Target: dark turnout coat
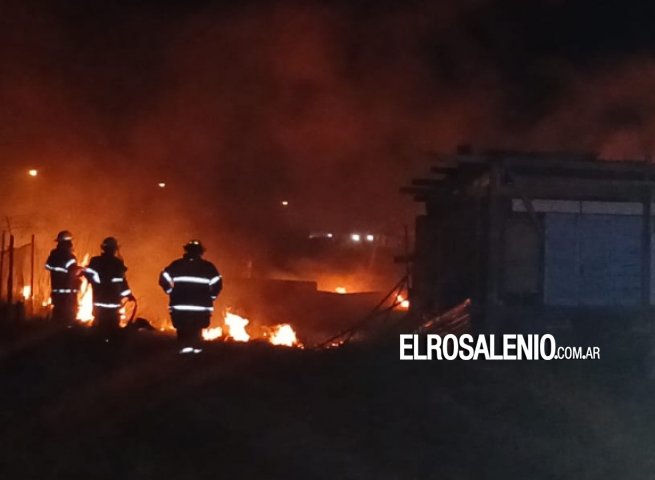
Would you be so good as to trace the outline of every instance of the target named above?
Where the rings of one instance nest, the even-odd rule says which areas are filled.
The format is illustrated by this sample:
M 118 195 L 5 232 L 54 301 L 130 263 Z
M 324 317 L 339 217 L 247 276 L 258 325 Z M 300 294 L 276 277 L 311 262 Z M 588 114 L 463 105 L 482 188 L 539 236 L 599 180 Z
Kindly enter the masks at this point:
M 159 283 L 162 288 L 169 296 L 169 307 L 172 314 L 186 312 L 205 313 L 208 317 L 213 310 L 213 303 L 222 289 L 222 278 L 216 267 L 212 263 L 201 258 L 185 256 L 182 258 L 174 261 L 161 272 Z
M 55 248 L 50 253 L 45 265 L 45 268 L 50 271 L 51 285 L 51 293 L 59 295 L 72 295 L 77 293 L 80 281 L 77 275 L 78 269 L 76 257 L 69 249 Z
M 116 256 L 103 254 L 103 255 L 93 257 L 84 271 L 85 276 L 93 288 L 93 303 L 95 308 L 101 309 L 116 310 L 120 308 L 122 299 L 132 294 L 125 276 L 127 269 L 122 260 Z

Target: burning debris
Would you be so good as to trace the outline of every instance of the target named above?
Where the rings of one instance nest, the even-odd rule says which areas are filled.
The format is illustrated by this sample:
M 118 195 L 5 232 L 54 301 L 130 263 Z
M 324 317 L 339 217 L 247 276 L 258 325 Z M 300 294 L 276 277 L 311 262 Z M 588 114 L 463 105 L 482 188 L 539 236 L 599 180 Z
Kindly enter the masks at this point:
M 225 311 L 223 319 L 223 326 L 211 327 L 204 330 L 202 336 L 205 341 L 214 341 L 221 340 L 225 341 L 246 342 L 254 340 L 264 340 L 273 345 L 282 346 L 303 348 L 302 343 L 298 340 L 296 332 L 290 324 L 281 324 L 270 327 L 264 327 L 252 328 L 250 332 L 245 328 L 250 324 L 250 320 L 228 310 Z
M 272 330 L 272 333 L 269 338 L 270 343 L 274 345 L 286 346 L 290 347 L 295 346 L 301 346 L 298 342 L 296 334 L 291 325 L 287 324 L 276 325 Z
M 410 306 L 410 302 L 401 294 L 396 295 L 396 305 L 398 309 L 403 310 L 408 310 Z
M 265 341 L 272 345 L 302 348 L 302 344 L 298 339 L 296 332 L 290 324 L 281 324 L 272 326 L 252 325 L 249 319 L 232 312 L 229 308 L 223 313 L 222 325 L 204 329 L 201 334 L 204 341 L 232 341 L 236 342 Z M 74 312 L 74 319 L 82 325 L 91 326 L 95 321 L 93 291 L 89 278 L 85 275 L 75 274 L 79 282 L 72 291 L 77 295 L 77 306 Z M 140 319 L 144 325 L 133 325 L 127 318 L 129 303 L 123 302 L 119 310 L 121 327 L 129 327 L 136 330 L 142 329 L 155 330 L 146 319 Z M 79 271 L 89 271 L 90 255 L 86 253 L 78 267 Z M 30 286 L 25 286 L 22 291 L 23 297 L 28 300 L 32 294 Z M 189 277 L 179 276 L 175 278 L 179 284 L 185 280 L 196 281 L 196 277 Z M 136 302 L 130 316 L 134 317 L 136 313 Z M 50 307 L 52 301 L 44 302 L 44 307 Z M 165 332 L 171 327 L 160 329 Z M 211 285 L 212 279 L 207 282 Z
M 202 335 L 204 340 L 207 341 L 211 341 L 222 338 L 223 333 L 223 329 L 220 327 L 209 327 L 211 328 L 204 329 Z
M 246 327 L 250 322 L 249 320 L 233 313 L 229 311 L 225 311 L 224 322 L 226 328 L 227 336 L 233 340 L 239 342 L 248 342 L 250 339 L 250 335 L 246 332 Z
M 323 289 L 318 289 L 318 282 L 281 279 L 256 279 L 236 277 L 231 294 L 214 313 L 213 304 L 220 290 L 208 292 L 212 299 L 204 303 L 192 295 L 187 295 L 192 287 L 204 295 L 205 284 L 211 287 L 222 284 L 219 271 L 178 272 L 173 268 L 181 260 L 176 260 L 160 273 L 160 285 L 172 301 L 169 307 L 173 313 L 202 314 L 207 316 L 207 322 L 198 327 L 198 337 L 192 341 L 254 342 L 280 346 L 303 348 L 303 343 L 314 344 L 337 329 L 346 328 L 361 318 L 377 299 L 377 293 L 366 289 L 370 282 L 364 275 L 340 275 L 328 274 L 321 277 Z M 89 265 L 91 254 L 80 255 L 80 260 L 66 257 L 61 265 L 50 265 L 56 273 L 66 274 L 70 285 L 57 286 L 55 290 L 70 292 L 74 300 L 69 324 L 76 323 L 90 327 L 97 322 L 94 294 L 95 278 L 87 273 L 96 271 Z M 133 330 L 152 330 L 148 326 L 167 333 L 173 330 L 175 319 L 170 323 L 156 309 L 153 313 L 153 302 L 145 303 L 146 318 L 152 318 L 154 322 L 135 327 L 131 318 L 136 318 L 136 300 L 132 297 L 128 303 L 122 299 L 116 302 L 121 327 Z M 409 308 L 405 290 L 399 289 L 385 306 L 399 312 Z M 296 329 L 291 323 L 268 323 L 275 318 L 303 318 L 303 327 L 312 326 L 303 330 L 303 342 L 299 339 Z M 313 312 L 331 312 L 311 319 L 305 318 L 307 307 Z M 204 250 L 198 241 L 191 241 L 184 245 L 185 251 L 197 245 L 202 254 Z M 54 302 L 46 300 L 42 306 L 54 312 Z M 170 297 L 176 287 L 187 296 Z M 72 234 L 63 230 L 64 240 L 71 244 Z M 25 288 L 23 292 L 25 298 L 34 295 Z M 239 315 L 229 305 L 238 306 Z M 243 315 L 244 310 L 254 317 Z M 212 315 L 215 323 L 209 326 Z M 334 323 L 335 317 L 339 319 L 339 324 Z M 283 294 L 285 302 L 279 300 Z

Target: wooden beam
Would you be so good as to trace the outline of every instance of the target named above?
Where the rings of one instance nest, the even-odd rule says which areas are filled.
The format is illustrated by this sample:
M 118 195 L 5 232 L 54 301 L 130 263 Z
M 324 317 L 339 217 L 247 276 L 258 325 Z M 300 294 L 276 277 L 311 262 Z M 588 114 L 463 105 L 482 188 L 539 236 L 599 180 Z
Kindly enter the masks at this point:
M 7 288 L 7 302 L 10 306 L 13 302 L 13 298 L 14 280 L 13 276 L 14 274 L 14 253 L 15 239 L 13 234 L 9 234 L 9 239 L 8 265 Z
M 443 174 L 447 175 L 451 174 L 457 170 L 456 165 L 441 165 L 437 166 L 434 166 L 430 168 L 430 172 L 437 174 Z
M 445 176 L 441 175 L 442 176 L 436 176 L 433 178 L 417 178 L 412 180 L 412 186 L 437 186 L 442 185 Z
M 505 171 L 506 176 L 511 179 L 514 186 L 520 193 L 519 197 L 522 201 L 527 212 L 534 226 L 540 241 L 543 245 L 545 234 L 543 226 L 540 222 L 535 210 L 531 199 L 522 183 L 522 179 L 514 174 L 508 167 Z
M 641 251 L 642 255 L 641 262 L 641 302 L 644 307 L 650 306 L 651 278 L 652 225 L 652 215 L 651 206 L 653 199 L 652 191 L 649 187 L 644 195 L 643 202 L 642 229 Z
M 400 187 L 400 193 L 404 194 L 415 195 L 433 195 L 436 193 L 435 189 L 430 188 L 426 187 L 421 187 L 412 186 L 408 187 Z
M 493 309 L 499 302 L 499 289 L 502 240 L 502 210 L 501 194 L 502 174 L 502 166 L 500 162 L 494 162 L 491 169 L 488 193 L 489 197 L 488 206 L 489 237 L 488 244 L 487 269 L 486 298 L 487 315 L 489 315 Z
M 437 196 L 450 193 L 454 189 L 450 186 L 445 184 L 440 184 L 432 186 L 409 186 L 401 187 L 399 191 L 403 194 L 424 196 L 431 197 Z
M 598 180 L 582 179 L 575 179 L 559 177 L 551 178 L 547 177 L 543 178 L 519 176 L 514 176 L 520 180 L 520 186 L 508 184 L 502 186 L 501 195 L 519 198 L 525 191 L 532 198 L 566 199 L 575 200 L 596 199 L 641 201 L 644 187 L 655 188 L 655 182 L 647 181 Z
M 511 156 L 506 158 L 507 166 L 517 171 L 521 169 L 530 169 L 534 170 L 545 169 L 554 169 L 567 171 L 590 172 L 600 172 L 633 173 L 642 175 L 649 174 L 655 174 L 655 164 L 651 163 L 635 161 L 611 161 L 596 159 L 592 157 L 574 157 L 566 158 L 554 156 L 550 157 L 545 154 L 541 156 Z
M 502 159 L 507 167 L 531 168 L 533 169 L 548 168 L 570 170 L 580 170 L 592 172 L 632 172 L 638 174 L 650 174 L 655 175 L 655 164 L 644 161 L 634 160 L 607 160 L 599 159 L 596 153 L 550 152 L 528 152 L 496 150 L 498 151 L 489 150 L 476 153 L 432 154 L 438 164 L 433 168 L 448 170 L 455 166 L 460 166 L 464 164 L 490 164 L 496 159 Z M 445 173 L 441 170 L 434 173 Z

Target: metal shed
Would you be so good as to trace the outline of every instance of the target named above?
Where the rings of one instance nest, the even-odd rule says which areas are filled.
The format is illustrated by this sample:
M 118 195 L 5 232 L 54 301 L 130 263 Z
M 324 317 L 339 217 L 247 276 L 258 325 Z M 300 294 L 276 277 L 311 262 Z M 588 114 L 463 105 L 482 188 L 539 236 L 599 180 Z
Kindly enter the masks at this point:
M 479 326 L 508 323 L 528 329 L 595 313 L 640 314 L 649 313 L 655 303 L 653 220 L 653 189 L 655 185 L 655 165 L 646 162 L 602 160 L 593 155 L 546 152 L 487 151 L 477 153 L 461 147 L 455 155 L 437 155 L 429 177 L 416 179 L 402 191 L 425 205 L 425 214 L 417 218 L 415 251 L 412 257 L 412 309 L 418 314 L 440 314 L 469 298 Z

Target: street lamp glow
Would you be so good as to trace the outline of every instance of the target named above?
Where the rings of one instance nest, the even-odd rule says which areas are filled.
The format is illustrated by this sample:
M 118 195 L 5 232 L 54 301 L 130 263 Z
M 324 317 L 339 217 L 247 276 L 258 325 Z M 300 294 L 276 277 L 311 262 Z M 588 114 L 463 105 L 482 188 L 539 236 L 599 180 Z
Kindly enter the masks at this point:
M 281 202 L 281 205 L 286 207 L 287 206 L 289 205 L 289 202 L 285 200 Z
M 38 170 L 34 169 L 32 169 L 28 170 L 28 176 L 36 177 L 38 174 Z
M 158 185 L 159 188 L 164 188 L 166 187 L 166 183 L 164 182 L 159 182 Z
M 367 235 L 366 236 L 366 240 L 369 242 L 373 242 L 374 240 L 374 235 L 369 234 Z
M 351 234 L 351 240 L 354 242 L 360 242 L 361 240 L 361 235 L 356 233 L 352 233 L 354 234 Z

